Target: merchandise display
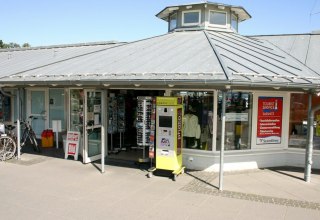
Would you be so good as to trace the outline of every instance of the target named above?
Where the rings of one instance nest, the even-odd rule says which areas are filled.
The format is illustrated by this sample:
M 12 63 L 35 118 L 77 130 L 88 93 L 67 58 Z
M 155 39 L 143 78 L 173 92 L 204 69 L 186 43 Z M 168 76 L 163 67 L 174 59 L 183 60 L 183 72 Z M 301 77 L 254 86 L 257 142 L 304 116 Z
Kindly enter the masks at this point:
M 145 148 L 150 145 L 151 124 L 151 117 L 153 109 L 152 105 L 153 103 L 153 98 L 148 96 L 141 96 L 137 97 L 137 99 L 138 103 L 137 104 L 137 116 L 136 120 L 137 136 L 137 145 L 143 149 L 143 157 L 138 161 L 141 162 L 146 162 L 150 159 L 146 157 L 145 152 Z

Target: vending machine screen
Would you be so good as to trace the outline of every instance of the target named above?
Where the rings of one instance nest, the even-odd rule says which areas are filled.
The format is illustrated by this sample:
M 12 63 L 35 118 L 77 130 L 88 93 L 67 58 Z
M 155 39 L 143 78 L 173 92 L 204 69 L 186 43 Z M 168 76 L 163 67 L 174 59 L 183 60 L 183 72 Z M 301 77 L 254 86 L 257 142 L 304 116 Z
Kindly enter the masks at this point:
M 172 116 L 159 116 L 159 127 L 173 128 L 172 127 Z

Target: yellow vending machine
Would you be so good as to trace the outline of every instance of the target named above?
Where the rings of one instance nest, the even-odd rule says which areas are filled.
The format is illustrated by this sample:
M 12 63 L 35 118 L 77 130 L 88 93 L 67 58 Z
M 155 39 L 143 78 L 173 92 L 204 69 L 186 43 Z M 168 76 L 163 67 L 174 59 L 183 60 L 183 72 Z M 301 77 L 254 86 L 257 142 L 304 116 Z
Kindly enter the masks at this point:
M 158 169 L 172 171 L 174 182 L 178 175 L 184 172 L 185 167 L 182 166 L 182 156 L 183 136 L 182 132 L 183 132 L 182 122 L 183 116 L 183 112 L 182 97 L 157 97 L 156 100 L 156 167 L 150 168 L 149 170 L 148 177 L 151 177 L 154 171 Z

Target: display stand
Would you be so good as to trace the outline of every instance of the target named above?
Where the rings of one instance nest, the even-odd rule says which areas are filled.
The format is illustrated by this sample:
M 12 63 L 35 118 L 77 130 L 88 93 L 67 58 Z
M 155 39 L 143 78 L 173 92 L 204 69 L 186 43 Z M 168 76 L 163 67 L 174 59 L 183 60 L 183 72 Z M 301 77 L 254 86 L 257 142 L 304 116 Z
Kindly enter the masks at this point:
M 136 124 L 137 130 L 137 146 L 144 151 L 143 152 L 142 158 L 139 158 L 138 162 L 141 163 L 149 162 L 150 161 L 149 157 L 146 157 L 146 148 L 150 146 L 151 121 L 152 105 L 152 97 L 147 96 L 147 97 L 143 96 L 139 96 L 138 98 L 137 96 L 138 103 Z
M 119 138 L 120 138 L 119 142 L 119 147 L 117 148 L 116 149 L 118 153 L 123 150 L 126 150 L 126 148 L 123 148 L 124 144 L 124 140 L 125 124 L 125 97 L 122 95 L 118 96 L 117 97 L 117 108 L 118 113 L 117 118 L 117 126 L 119 134 Z
M 79 151 L 80 139 L 81 136 L 80 132 L 70 131 L 67 132 L 66 144 L 65 155 L 65 159 L 69 158 L 67 157 L 69 156 L 73 156 L 74 158 L 74 160 L 78 160 Z
M 113 141 L 113 134 L 118 131 L 117 117 L 118 111 L 117 103 L 117 99 L 115 96 L 115 94 L 111 93 L 109 98 L 108 101 L 108 135 L 109 133 L 111 137 L 110 139 L 111 141 L 110 150 L 108 150 L 108 153 L 115 153 L 118 151 L 114 148 Z
M 118 153 L 123 150 L 126 150 L 126 148 L 123 148 L 124 144 L 123 135 L 124 137 L 125 127 L 125 97 L 122 95 L 115 96 L 115 94 L 111 93 L 108 102 L 109 100 L 108 110 L 109 114 L 108 115 L 108 134 L 110 134 L 111 138 L 111 144 L 110 148 L 109 153 Z M 114 144 L 113 135 L 117 133 L 119 133 L 119 139 L 120 137 L 119 146 L 114 148 Z
M 156 98 L 153 98 L 152 103 L 151 120 L 150 136 L 150 140 L 149 145 L 150 143 L 149 149 L 150 167 L 151 169 L 153 166 L 153 160 L 155 156 L 155 136 L 156 118 Z

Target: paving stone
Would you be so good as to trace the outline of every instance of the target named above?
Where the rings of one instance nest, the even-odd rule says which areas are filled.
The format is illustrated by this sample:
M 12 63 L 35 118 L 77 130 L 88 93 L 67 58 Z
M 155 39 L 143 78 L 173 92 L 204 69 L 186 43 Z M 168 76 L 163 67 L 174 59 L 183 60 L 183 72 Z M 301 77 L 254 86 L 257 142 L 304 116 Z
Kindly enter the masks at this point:
M 296 207 L 303 208 L 307 209 L 320 210 L 320 203 L 311 202 L 300 200 L 296 200 L 284 198 L 273 197 L 261 195 L 244 193 L 240 192 L 230 191 L 226 190 L 222 192 L 215 188 L 212 187 L 215 186 L 211 184 L 218 176 L 218 174 L 211 173 L 207 172 L 193 172 L 189 175 L 196 177 L 192 181 L 185 186 L 179 190 L 186 191 L 191 191 L 196 193 L 209 194 L 214 196 L 218 196 L 230 198 L 246 200 L 253 201 L 261 203 L 269 203 L 273 204 L 286 206 L 291 207 Z M 255 171 L 251 171 L 231 172 L 225 174 L 226 176 L 230 175 L 243 174 L 253 173 L 264 172 L 264 170 L 259 170 Z

